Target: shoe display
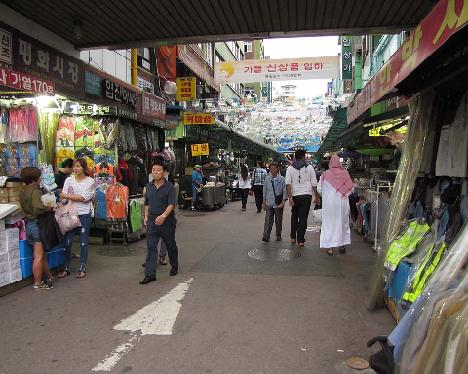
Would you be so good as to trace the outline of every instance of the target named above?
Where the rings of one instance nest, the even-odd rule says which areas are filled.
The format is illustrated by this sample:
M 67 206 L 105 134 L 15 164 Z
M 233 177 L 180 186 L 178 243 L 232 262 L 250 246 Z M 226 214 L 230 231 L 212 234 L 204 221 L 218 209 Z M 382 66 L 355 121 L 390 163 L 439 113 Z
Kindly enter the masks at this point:
M 144 284 L 145 284 L 156 281 L 156 277 L 145 277 L 142 281 L 138 282 L 143 285 Z

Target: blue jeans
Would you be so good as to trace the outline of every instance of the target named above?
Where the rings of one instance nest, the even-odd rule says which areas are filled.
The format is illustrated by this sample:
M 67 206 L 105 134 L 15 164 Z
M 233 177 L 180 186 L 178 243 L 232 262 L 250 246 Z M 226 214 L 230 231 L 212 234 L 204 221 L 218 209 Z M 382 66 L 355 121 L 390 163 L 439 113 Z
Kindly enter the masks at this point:
M 64 270 L 69 271 L 72 253 L 72 247 L 73 241 L 75 234 L 80 233 L 80 264 L 79 271 L 86 271 L 86 268 L 88 256 L 88 240 L 90 228 L 92 220 L 91 214 L 85 214 L 83 215 L 78 215 L 81 223 L 81 227 L 78 227 L 66 233 L 64 242 L 65 244 L 65 259 Z
M 192 184 L 192 204 L 195 208 L 196 207 L 198 195 L 198 187 Z

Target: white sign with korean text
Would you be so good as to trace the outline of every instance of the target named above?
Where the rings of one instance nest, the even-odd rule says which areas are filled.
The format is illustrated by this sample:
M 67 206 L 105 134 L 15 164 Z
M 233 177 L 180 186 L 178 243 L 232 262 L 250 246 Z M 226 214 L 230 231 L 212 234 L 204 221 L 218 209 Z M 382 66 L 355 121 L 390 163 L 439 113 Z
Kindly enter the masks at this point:
M 243 83 L 267 81 L 279 81 L 309 79 L 324 79 L 337 78 L 339 73 L 339 61 L 338 56 L 323 56 L 319 57 L 311 57 L 280 59 L 250 60 L 217 62 L 215 65 L 215 80 L 218 84 L 233 83 Z
M 0 61 L 11 65 L 13 63 L 12 58 L 13 49 L 12 44 L 12 35 L 11 33 L 0 28 Z

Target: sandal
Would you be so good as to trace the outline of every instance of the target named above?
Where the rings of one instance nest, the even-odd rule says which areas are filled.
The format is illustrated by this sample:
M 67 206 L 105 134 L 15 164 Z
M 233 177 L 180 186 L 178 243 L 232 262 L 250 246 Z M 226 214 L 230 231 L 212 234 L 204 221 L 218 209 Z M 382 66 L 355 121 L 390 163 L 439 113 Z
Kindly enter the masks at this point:
M 86 277 L 86 272 L 84 271 L 80 271 L 76 274 L 76 278 L 81 279 Z
M 301 248 L 303 248 L 305 244 L 306 243 L 300 242 L 302 243 L 298 243 L 298 246 Z
M 333 248 L 329 248 L 328 250 L 327 248 L 327 253 L 329 256 L 333 256 L 334 255 Z
M 165 266 L 163 265 L 167 265 L 167 261 L 165 256 L 160 256 L 159 259 L 159 264 Z
M 64 270 L 58 274 L 58 278 L 64 278 L 70 275 L 70 271 L 68 270 Z

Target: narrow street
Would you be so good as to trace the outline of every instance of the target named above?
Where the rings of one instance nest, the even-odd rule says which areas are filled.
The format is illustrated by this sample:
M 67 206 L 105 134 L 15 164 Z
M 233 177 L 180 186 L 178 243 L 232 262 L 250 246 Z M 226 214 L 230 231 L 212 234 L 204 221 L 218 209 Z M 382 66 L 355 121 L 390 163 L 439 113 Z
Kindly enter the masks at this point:
M 264 215 L 257 214 L 252 199 L 246 212 L 242 212 L 240 202 L 230 203 L 219 211 L 207 212 L 179 211 L 177 238 L 179 247 L 180 271 L 176 277 L 168 277 L 169 266 L 158 268 L 157 282 L 142 286 L 137 283 L 143 278 L 142 264 L 145 254 L 145 240 L 127 246 L 91 246 L 88 277 L 78 281 L 73 275 L 58 282 L 55 290 L 36 292 L 30 286 L 0 299 L 0 373 L 89 373 L 104 368 L 116 373 L 354 373 L 345 367 L 344 361 L 351 356 L 369 357 L 366 340 L 389 331 L 395 323 L 386 309 L 370 313 L 365 308 L 366 291 L 375 257 L 363 239 L 354 234 L 354 242 L 345 255 L 328 256 L 318 248 L 318 235 L 312 226 L 302 256 L 297 257 L 297 250 L 288 243 L 289 207 L 285 212 L 282 242 L 264 243 L 260 241 Z M 170 300 L 161 301 L 141 312 L 161 311 L 168 315 L 150 316 L 146 332 L 114 327 L 146 306 L 156 301 L 177 287 L 181 282 L 187 293 L 178 292 L 181 306 L 179 313 Z M 171 334 L 171 317 L 175 318 Z

